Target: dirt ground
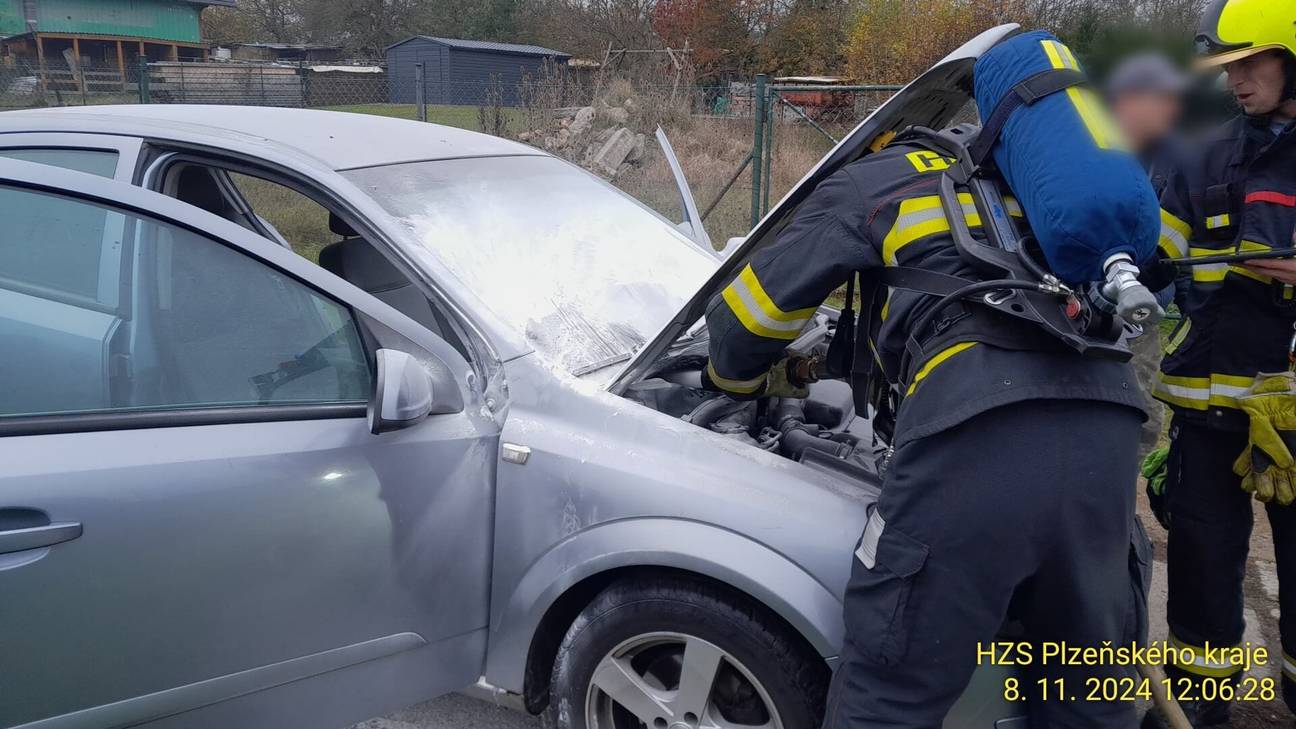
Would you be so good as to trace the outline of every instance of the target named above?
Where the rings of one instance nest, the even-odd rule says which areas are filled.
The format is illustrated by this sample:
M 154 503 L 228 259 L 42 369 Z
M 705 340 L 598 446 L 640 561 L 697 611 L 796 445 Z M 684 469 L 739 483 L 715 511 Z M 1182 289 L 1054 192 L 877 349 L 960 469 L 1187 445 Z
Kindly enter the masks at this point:
M 1250 675 L 1273 678 L 1277 686 L 1281 676 L 1281 649 L 1278 625 L 1279 611 L 1277 578 L 1272 537 L 1263 506 L 1257 504 L 1249 564 L 1245 584 L 1245 614 L 1247 625 L 1244 640 L 1269 648 L 1271 660 L 1266 666 L 1256 666 Z M 1156 560 L 1150 604 L 1151 620 L 1150 641 L 1166 640 L 1168 634 L 1165 613 L 1167 592 L 1165 555 L 1168 534 L 1156 522 L 1140 488 L 1139 510 L 1154 545 Z M 1236 729 L 1271 729 L 1275 727 L 1296 727 L 1296 721 L 1279 697 L 1271 702 L 1250 702 L 1235 704 L 1231 728 Z

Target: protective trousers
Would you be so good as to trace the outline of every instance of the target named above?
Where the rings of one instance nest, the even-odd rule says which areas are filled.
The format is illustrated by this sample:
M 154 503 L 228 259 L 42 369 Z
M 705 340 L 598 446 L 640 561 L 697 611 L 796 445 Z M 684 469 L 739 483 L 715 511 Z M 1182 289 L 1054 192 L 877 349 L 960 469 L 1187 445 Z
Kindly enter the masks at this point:
M 1240 479 L 1232 470 L 1233 462 L 1247 444 L 1247 433 L 1208 428 L 1204 425 L 1177 415 L 1172 422 L 1166 489 L 1167 508 L 1170 513 L 1168 553 L 1168 620 L 1172 641 L 1187 648 L 1228 647 L 1242 644 L 1244 631 L 1244 582 L 1256 501 L 1240 488 Z M 1281 653 L 1268 646 L 1273 662 L 1283 664 L 1282 693 L 1288 707 L 1296 713 L 1296 616 L 1296 506 L 1266 506 L 1273 537 L 1274 554 L 1279 582 Z M 1204 651 L 1197 664 L 1167 667 L 1172 678 L 1220 677 L 1238 673 L 1235 667 L 1210 665 Z M 1208 718 L 1222 715 L 1204 706 L 1198 713 Z
M 1008 619 L 1020 621 L 1037 660 L 1019 676 L 1032 727 L 1124 729 L 1137 723 L 1132 702 L 1030 701 L 1040 678 L 1063 679 L 1068 693 L 1084 698 L 1086 677 L 1119 679 L 1134 669 L 1109 666 L 1040 666 L 1041 647 L 1048 642 L 1090 647 L 1141 640 L 1146 628 L 1146 584 L 1150 547 L 1134 516 L 1136 457 L 1141 420 L 1138 410 L 1114 404 L 1080 400 L 1023 401 L 984 412 L 953 428 L 906 443 L 893 454 L 877 507 L 885 522 L 871 569 L 857 555 L 844 600 L 848 638 L 827 699 L 825 729 L 937 729 L 968 683 L 978 663 L 978 647 L 993 642 Z

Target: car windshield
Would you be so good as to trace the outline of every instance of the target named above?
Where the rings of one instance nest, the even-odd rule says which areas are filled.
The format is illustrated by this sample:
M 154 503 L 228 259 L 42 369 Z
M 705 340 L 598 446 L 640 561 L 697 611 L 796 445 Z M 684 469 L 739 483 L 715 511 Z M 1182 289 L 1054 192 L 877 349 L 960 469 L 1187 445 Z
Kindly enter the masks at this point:
M 593 176 L 561 160 L 537 155 L 416 162 L 354 170 L 343 173 L 410 228 L 422 245 L 508 323 L 521 332 L 540 354 L 572 374 L 580 375 L 627 360 L 633 352 L 661 329 L 713 272 L 717 263 L 667 222 Z

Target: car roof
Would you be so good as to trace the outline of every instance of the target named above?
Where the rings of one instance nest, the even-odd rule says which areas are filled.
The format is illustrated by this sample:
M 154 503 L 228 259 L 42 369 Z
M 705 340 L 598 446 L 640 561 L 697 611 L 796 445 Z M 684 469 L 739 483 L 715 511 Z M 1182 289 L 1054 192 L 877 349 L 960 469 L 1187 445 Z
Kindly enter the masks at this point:
M 68 107 L 0 113 L 0 132 L 87 132 L 165 138 L 181 124 L 188 136 L 197 133 L 209 136 L 216 147 L 221 139 L 255 137 L 304 152 L 337 170 L 413 161 L 486 156 L 549 155 L 530 146 L 475 132 L 441 125 L 368 114 L 304 109 L 240 106 L 160 104 Z

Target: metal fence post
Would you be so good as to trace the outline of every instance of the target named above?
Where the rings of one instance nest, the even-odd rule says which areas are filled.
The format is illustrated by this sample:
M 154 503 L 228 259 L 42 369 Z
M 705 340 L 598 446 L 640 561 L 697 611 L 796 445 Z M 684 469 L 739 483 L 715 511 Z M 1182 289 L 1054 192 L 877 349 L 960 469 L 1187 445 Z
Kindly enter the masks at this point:
M 427 122 L 427 114 L 425 102 L 425 88 L 424 63 L 415 63 L 414 68 L 416 117 L 418 121 Z
M 777 112 L 779 93 L 776 88 L 767 88 L 767 98 L 764 104 L 764 109 L 767 116 L 765 123 L 765 141 L 763 147 L 765 158 L 762 170 L 763 172 L 761 213 L 762 217 L 769 211 L 770 191 L 772 184 L 772 171 L 774 160 L 774 148 Z
M 754 228 L 759 222 L 761 214 L 761 199 L 762 167 L 764 156 L 762 147 L 765 137 L 764 125 L 765 121 L 766 74 L 757 74 L 752 93 L 752 106 L 754 133 L 753 138 L 752 165 L 752 182 L 751 227 Z
M 301 108 L 308 108 L 310 104 L 311 81 L 309 68 L 305 64 L 304 59 L 299 62 L 298 72 L 301 91 Z
M 140 56 L 139 61 L 139 98 L 141 104 L 147 104 L 151 103 L 150 83 L 148 60 L 146 56 Z

